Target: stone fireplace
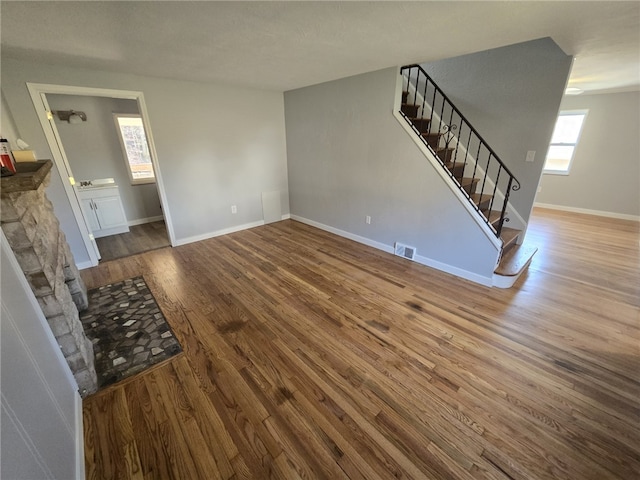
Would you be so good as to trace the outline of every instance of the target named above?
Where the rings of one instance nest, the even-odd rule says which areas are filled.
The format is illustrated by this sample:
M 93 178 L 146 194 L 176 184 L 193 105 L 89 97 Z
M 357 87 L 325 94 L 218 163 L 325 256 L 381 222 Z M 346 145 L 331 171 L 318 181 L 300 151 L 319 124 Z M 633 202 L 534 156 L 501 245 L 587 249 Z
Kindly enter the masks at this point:
M 93 344 L 86 337 L 78 312 L 87 308 L 87 292 L 51 204 L 45 193 L 46 186 L 50 183 L 52 161 L 42 161 L 17 164 L 18 171 L 16 175 L 2 178 L 0 197 L 1 201 L 0 220 L 2 229 L 33 291 L 66 360 L 78 384 L 80 393 L 83 397 L 97 390 L 97 380 L 94 364 Z

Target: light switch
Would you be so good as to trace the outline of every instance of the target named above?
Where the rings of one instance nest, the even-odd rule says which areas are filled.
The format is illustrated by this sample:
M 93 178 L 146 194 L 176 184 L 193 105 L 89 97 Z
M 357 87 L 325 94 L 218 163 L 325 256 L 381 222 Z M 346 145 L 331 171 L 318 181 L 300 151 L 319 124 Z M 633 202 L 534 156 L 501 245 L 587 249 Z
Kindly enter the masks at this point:
M 528 151 L 526 155 L 526 162 L 534 162 L 535 158 L 535 151 Z

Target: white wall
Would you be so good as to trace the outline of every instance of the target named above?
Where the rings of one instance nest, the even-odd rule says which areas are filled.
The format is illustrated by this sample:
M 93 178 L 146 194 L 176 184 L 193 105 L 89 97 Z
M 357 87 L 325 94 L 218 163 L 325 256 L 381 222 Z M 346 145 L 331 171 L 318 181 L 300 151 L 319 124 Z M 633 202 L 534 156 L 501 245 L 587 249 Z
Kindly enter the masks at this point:
M 427 263 L 453 269 L 480 282 L 491 277 L 497 257 L 496 249 L 394 117 L 393 110 L 398 69 L 392 68 L 291 91 L 285 93 L 285 109 L 291 214 L 369 241 L 383 248 L 389 248 L 397 241 L 416 247 L 419 255 L 428 259 Z M 370 226 L 365 223 L 366 215 L 373 217 Z
M 2 393 L 1 404 L 1 417 L 0 450 L 2 454 L 0 477 L 4 479 L 25 480 L 52 478 L 68 480 L 84 478 L 83 440 L 81 403 L 76 383 L 48 325 L 3 233 L 0 233 L 1 252 L 2 316 L 0 340 L 2 372 L 0 389 Z
M 240 228 L 244 225 L 263 221 L 262 192 L 281 191 L 282 214 L 288 214 L 287 170 L 283 97 L 280 93 L 222 85 L 188 82 L 42 64 L 9 58 L 3 55 L 1 72 L 2 90 L 22 137 L 35 148 L 41 158 L 47 158 L 50 153 L 25 85 L 28 82 L 142 91 L 144 95 L 168 203 L 168 213 L 171 217 L 177 244 L 212 235 L 225 229 Z M 61 220 L 71 214 L 60 179 L 53 180 L 48 193 Z M 61 221 L 63 230 L 69 239 L 77 262 L 83 261 L 77 245 L 71 242 L 80 235 L 72 222 Z M 230 205 L 237 205 L 237 214 L 231 214 Z
M 564 53 L 549 37 L 439 61 L 426 63 L 423 67 L 519 180 L 522 186 L 521 190 L 512 192 L 510 202 L 526 223 L 532 207 L 558 110 L 570 71 L 572 58 Z M 528 150 L 536 151 L 535 162 L 524 162 Z
M 640 141 L 638 137 L 640 130 L 640 92 L 570 96 L 564 97 L 561 106 L 561 110 L 588 110 L 580 140 L 576 149 L 569 175 L 544 174 L 540 185 L 541 189 L 536 198 L 536 202 L 574 209 L 579 209 L 618 215 L 640 216 Z
M 156 184 L 131 185 L 112 113 L 139 113 L 137 102 L 133 100 L 85 96 L 48 94 L 47 98 L 50 108 L 54 110 L 73 110 L 85 112 L 88 120 L 80 124 L 71 124 L 53 117 L 76 181 L 113 177 L 118 185 L 127 220 L 134 221 L 162 215 Z

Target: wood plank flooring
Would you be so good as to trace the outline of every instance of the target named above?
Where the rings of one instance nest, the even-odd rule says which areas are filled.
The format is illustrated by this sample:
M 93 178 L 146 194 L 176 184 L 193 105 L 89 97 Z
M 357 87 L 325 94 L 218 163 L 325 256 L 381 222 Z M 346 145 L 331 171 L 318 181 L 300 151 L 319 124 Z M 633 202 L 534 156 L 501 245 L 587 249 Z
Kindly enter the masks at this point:
M 168 246 L 170 243 L 164 220 L 152 222 L 139 225 L 131 226 L 129 232 L 98 238 L 96 242 L 101 255 L 101 261 L 106 261 L 125 257 Z
M 185 351 L 176 358 L 84 400 L 86 478 L 177 479 L 340 479 L 472 479 L 631 479 L 640 477 L 640 299 L 638 223 L 536 209 L 527 238 L 540 248 L 528 271 L 511 290 L 485 288 L 289 220 L 175 248 L 162 249 L 107 263 L 82 272 L 89 287 L 143 274 Z

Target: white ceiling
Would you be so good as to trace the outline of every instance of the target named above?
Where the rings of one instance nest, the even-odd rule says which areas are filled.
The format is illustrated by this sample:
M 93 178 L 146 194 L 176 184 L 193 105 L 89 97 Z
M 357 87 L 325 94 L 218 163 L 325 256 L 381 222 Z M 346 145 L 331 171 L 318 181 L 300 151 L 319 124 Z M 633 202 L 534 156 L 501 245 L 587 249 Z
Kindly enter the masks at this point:
M 227 83 L 284 91 L 392 66 L 436 60 L 549 36 L 568 54 L 576 56 L 569 85 L 593 92 L 640 90 L 640 1 L 496 2 L 425 1 L 421 2 L 250 2 L 176 1 L 117 2 L 103 1 L 65 2 L 1 2 L 1 38 L 3 55 L 65 65 L 169 78 Z

